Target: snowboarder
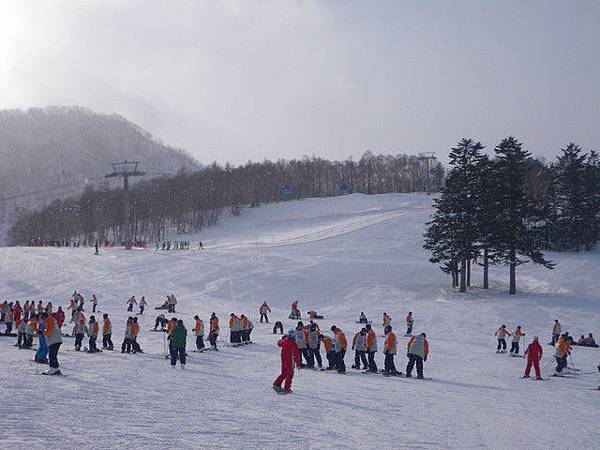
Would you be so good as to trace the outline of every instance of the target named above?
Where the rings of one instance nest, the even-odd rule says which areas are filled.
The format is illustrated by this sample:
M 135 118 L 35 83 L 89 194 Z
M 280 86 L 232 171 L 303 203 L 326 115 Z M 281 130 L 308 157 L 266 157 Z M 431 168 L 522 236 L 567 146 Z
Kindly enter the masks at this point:
M 247 317 L 243 314 L 241 314 L 240 317 L 240 339 L 243 344 L 248 344 L 249 342 L 249 321 Z
M 322 369 L 322 358 L 320 352 L 319 330 L 316 323 L 314 323 L 309 326 L 307 331 L 308 335 L 308 343 L 309 351 L 311 355 L 313 362 L 313 366 L 316 359 L 318 367 Z
M 214 312 L 213 312 L 210 319 L 209 324 L 209 332 L 208 339 L 212 349 L 216 351 L 218 350 L 217 345 L 217 340 L 219 333 L 219 322 L 218 318 Z
M 513 337 L 512 339 L 510 352 L 511 356 L 519 356 L 519 350 L 520 350 L 519 346 L 520 338 L 526 334 L 522 331 L 522 326 L 517 326 L 516 330 L 513 333 Z
M 296 345 L 297 345 L 302 356 L 306 362 L 306 364 L 302 364 L 302 357 L 301 362 L 302 367 L 314 368 L 314 361 L 311 354 L 308 349 L 308 334 L 304 327 L 303 322 L 299 321 L 297 325 L 294 338 Z
M 112 351 L 114 347 L 113 348 L 113 343 L 111 338 L 112 336 L 112 325 L 110 320 L 108 314 L 104 313 L 103 316 L 103 326 L 102 330 L 103 338 L 103 348 Z
M 89 321 L 88 328 L 87 326 L 87 331 L 89 339 L 88 344 L 88 353 L 95 353 L 101 351 L 97 348 L 97 344 L 96 344 L 99 331 L 99 323 L 95 320 L 95 316 L 91 314 Z
M 412 334 L 413 327 L 414 321 L 412 314 L 410 311 L 406 317 L 406 321 L 407 329 L 405 336 L 411 336 Z
M 336 366 L 338 373 L 342 374 L 346 373 L 346 369 L 344 359 L 347 348 L 347 341 L 345 336 L 342 330 L 333 325 L 330 330 L 334 333 L 333 343 L 334 341 L 335 357 Z
M 503 324 L 495 333 L 495 336 L 497 336 L 498 343 L 497 348 L 497 352 L 495 353 L 505 353 L 507 348 L 506 340 L 506 336 L 511 336 L 512 334 L 507 330 L 506 325 Z
M 269 323 L 268 317 L 268 313 L 272 312 L 271 311 L 266 301 L 260 306 L 259 310 L 260 316 L 260 322 L 263 323 L 263 317 L 265 321 L 264 322 Z
M 128 305 L 127 312 L 129 312 L 133 311 L 133 308 L 136 303 L 137 305 L 137 302 L 135 298 L 135 296 L 131 296 L 127 302 Z
M 139 315 L 143 315 L 144 310 L 147 304 L 146 299 L 145 301 L 145 296 L 142 296 L 138 305 L 139 307 Z
M 541 372 L 540 367 L 540 362 L 542 358 L 543 354 L 543 350 L 539 342 L 538 336 L 534 336 L 532 341 L 526 349 L 524 354 L 527 358 L 527 363 L 525 373 L 523 378 L 529 378 L 532 365 L 534 367 L 536 375 L 536 380 L 542 380 Z
M 361 312 L 358 321 L 358 323 L 365 324 L 369 323 L 367 317 L 364 312 Z
M 363 370 L 368 370 L 368 363 L 366 355 L 366 348 L 367 332 L 366 328 L 362 328 L 359 332 L 354 335 L 352 344 L 352 348 L 355 352 L 354 365 L 351 367 L 355 369 L 361 369 L 361 361 L 363 365 Z
M 280 334 L 283 334 L 283 325 L 281 321 L 276 321 L 273 328 L 273 334 L 277 334 L 278 330 Z
M 143 353 L 143 352 L 139 345 L 137 341 L 137 338 L 139 334 L 139 327 L 138 318 L 134 316 L 132 321 L 131 328 L 131 335 L 132 343 L 131 341 L 132 349 L 133 349 L 132 353 Z
M 203 339 L 204 335 L 204 326 L 203 322 L 199 317 L 197 314 L 195 317 L 194 315 L 195 323 L 194 327 L 192 330 L 194 333 L 196 337 L 196 346 L 198 351 L 203 351 L 205 347 Z
M 554 346 L 559 338 L 561 334 L 562 328 L 561 324 L 560 324 L 558 319 L 555 319 L 553 326 L 552 333 L 552 338 L 550 343 L 548 344 Z
M 301 317 L 300 312 L 298 308 L 298 301 L 294 301 L 291 305 L 291 312 L 289 316 L 290 319 L 295 320 L 299 320 Z
M 406 370 L 406 377 L 411 378 L 413 368 L 416 363 L 417 376 L 418 380 L 423 378 L 423 362 L 427 361 L 429 350 L 429 345 L 424 332 L 416 336 L 411 337 L 407 345 L 407 355 L 409 359 Z
M 160 324 L 161 330 L 162 331 L 164 331 L 167 324 L 167 320 L 164 314 L 159 314 L 156 318 L 155 323 L 154 330 L 158 330 L 157 329 Z
M 569 342 L 565 338 L 564 334 L 557 339 L 555 346 L 555 358 L 557 362 L 557 365 L 555 369 L 555 376 L 561 376 L 563 371 L 567 366 L 567 358 L 570 353 L 570 346 Z
M 328 366 L 325 370 L 334 370 L 336 366 L 335 357 L 335 352 L 333 339 L 325 335 L 319 334 L 319 341 L 323 343 L 324 348 L 326 356 L 328 362 Z
M 133 317 L 129 316 L 126 323 L 126 326 L 124 338 L 121 348 L 121 353 L 131 353 L 132 349 L 132 340 L 131 329 L 133 322 Z
M 385 329 L 389 326 L 391 326 L 392 319 L 391 316 L 384 312 L 383 315 L 383 320 L 382 325 L 384 332 L 384 336 L 385 334 Z
M 287 336 L 282 337 L 277 344 L 281 349 L 281 373 L 275 380 L 273 384 L 273 389 L 279 393 L 291 393 L 292 382 L 294 374 L 294 364 L 299 370 L 301 367 L 300 351 L 294 339 L 296 334 L 295 330 L 289 330 Z M 283 389 L 282 385 L 285 382 Z
M 235 313 L 231 313 L 229 322 L 230 334 L 230 343 L 234 346 L 241 342 L 240 335 L 240 320 Z
M 80 351 L 82 344 L 83 338 L 87 330 L 86 329 L 85 318 L 83 313 L 79 312 L 74 317 L 75 321 L 74 322 L 73 333 L 75 337 L 75 350 Z
M 92 295 L 90 302 L 92 305 L 92 312 L 95 313 L 96 313 L 96 309 L 97 307 L 98 301 L 95 295 Z
M 170 345 L 171 367 L 174 369 L 176 366 L 177 359 L 179 359 L 181 368 L 185 370 L 186 360 L 186 346 L 187 330 L 184 325 L 182 320 L 177 320 L 176 326 L 171 333 L 170 338 Z
M 45 326 L 43 332 L 48 348 L 49 356 L 49 369 L 43 373 L 50 375 L 59 375 L 61 374 L 59 366 L 58 355 L 58 351 L 62 342 L 61 334 L 55 320 L 52 316 L 47 316 L 43 318 Z
M 394 375 L 399 374 L 395 366 L 394 360 L 397 350 L 397 343 L 395 334 L 393 333 L 391 325 L 387 325 L 384 331 L 385 331 L 384 356 L 385 354 L 384 367 L 384 375 Z
M 367 331 L 366 348 L 367 346 L 368 363 L 369 367 L 368 372 L 378 373 L 378 369 L 375 361 L 374 356 L 377 351 L 377 337 L 375 332 L 369 323 L 365 327 Z

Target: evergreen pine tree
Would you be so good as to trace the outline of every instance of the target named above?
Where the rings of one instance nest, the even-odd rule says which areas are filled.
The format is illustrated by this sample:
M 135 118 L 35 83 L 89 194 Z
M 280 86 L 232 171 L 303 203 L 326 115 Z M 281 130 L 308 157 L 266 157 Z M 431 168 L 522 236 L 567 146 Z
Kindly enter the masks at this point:
M 591 250 L 592 246 L 597 242 L 600 232 L 600 158 L 596 152 L 591 151 L 585 162 L 583 177 L 583 209 L 582 213 L 583 225 L 583 241 L 586 251 Z
M 516 294 L 516 267 L 530 260 L 551 269 L 555 264 L 545 259 L 540 249 L 540 243 L 526 223 L 528 215 L 528 199 L 523 188 L 526 172 L 526 162 L 530 155 L 527 151 L 522 149 L 522 144 L 512 137 L 507 137 L 495 148 L 496 160 L 497 209 L 498 215 L 494 233 L 491 239 L 499 260 L 509 266 L 510 274 L 510 282 L 509 293 L 512 295 Z

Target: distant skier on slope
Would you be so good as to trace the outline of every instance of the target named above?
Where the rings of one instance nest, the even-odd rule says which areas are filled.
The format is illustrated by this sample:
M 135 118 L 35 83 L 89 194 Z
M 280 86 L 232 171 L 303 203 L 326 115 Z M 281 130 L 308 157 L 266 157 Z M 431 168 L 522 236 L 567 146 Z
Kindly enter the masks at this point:
M 367 333 L 366 327 L 362 329 L 354 335 L 352 343 L 352 348 L 355 352 L 354 363 L 351 367 L 355 369 L 361 369 L 361 361 L 363 365 L 363 370 L 368 370 L 368 363 L 366 355 L 367 345 L 366 347 Z
M 210 319 L 209 324 L 209 332 L 208 339 L 212 349 L 218 352 L 217 344 L 217 340 L 219 333 L 219 320 L 215 313 L 213 312 Z
M 554 346 L 558 340 L 560 336 L 562 331 L 562 327 L 558 319 L 555 319 L 554 324 L 553 322 L 552 335 L 551 342 L 548 344 Z
M 524 354 L 527 358 L 527 363 L 525 373 L 523 378 L 529 378 L 532 365 L 534 367 L 536 375 L 536 380 L 542 380 L 541 372 L 540 367 L 540 362 L 542 358 L 543 354 L 543 350 L 539 342 L 538 336 L 534 336 L 532 341 L 526 349 Z
M 139 315 L 143 315 L 143 313 L 147 304 L 145 297 L 146 296 L 142 296 L 140 300 L 138 305 L 139 307 Z
M 204 339 L 204 324 L 197 314 L 194 318 L 195 322 L 194 327 L 192 330 L 196 337 L 196 343 L 197 351 L 203 351 L 205 347 L 203 337 Z
M 372 329 L 371 324 L 368 324 L 364 327 L 367 331 L 367 336 L 366 343 L 369 367 L 368 371 L 374 373 L 378 372 L 377 366 L 375 362 L 374 356 L 378 349 L 377 346 L 377 337 L 375 331 Z
M 301 366 L 300 350 L 294 339 L 295 335 L 295 330 L 289 330 L 287 336 L 282 337 L 277 344 L 281 349 L 281 373 L 275 380 L 273 384 L 273 389 L 279 393 L 291 393 L 292 382 L 294 374 L 294 364 L 299 370 Z M 283 389 L 282 387 L 282 383 L 285 382 Z
M 127 311 L 128 312 L 129 312 L 133 311 L 133 307 L 137 304 L 137 299 L 136 301 L 135 296 L 131 296 L 127 301 L 127 306 L 128 304 Z
M 406 320 L 407 330 L 405 336 L 411 336 L 412 334 L 413 327 L 414 323 L 412 312 L 409 312 L 407 316 L 406 315 Z
M 406 370 L 406 377 L 411 378 L 413 368 L 416 363 L 417 376 L 418 380 L 423 378 L 423 362 L 427 361 L 427 359 L 429 352 L 429 344 L 425 333 L 421 333 L 420 335 L 411 337 L 407 345 L 407 355 L 409 359 Z
M 498 346 L 497 344 L 497 349 L 496 353 L 505 353 L 507 349 L 506 337 L 512 335 L 506 327 L 507 326 L 503 324 L 495 333 L 494 335 L 497 336 Z
M 359 318 L 357 322 L 363 324 L 367 324 L 368 322 L 367 316 L 366 316 L 364 312 L 361 312 Z
M 513 334 L 513 338 L 512 339 L 510 352 L 511 356 L 519 356 L 519 350 L 520 350 L 519 346 L 520 338 L 526 334 L 522 331 L 522 326 L 517 326 L 517 327 Z
M 385 357 L 384 366 L 384 375 L 390 376 L 391 375 L 398 375 L 399 373 L 396 368 L 394 362 L 394 357 L 397 351 L 397 342 L 396 337 L 392 330 L 392 328 L 389 324 L 385 329 L 385 334 L 384 353 Z
M 383 315 L 383 320 L 382 325 L 384 332 L 384 336 L 385 334 L 385 329 L 389 326 L 391 326 L 392 319 L 391 316 L 384 312 Z
M 112 325 L 110 320 L 108 314 L 104 313 L 103 316 L 103 326 L 102 330 L 103 336 L 103 348 L 107 350 L 112 351 L 114 347 L 113 348 L 113 343 L 111 338 L 112 336 Z
M 269 323 L 268 317 L 268 313 L 271 313 L 270 307 L 268 305 L 266 301 L 260 306 L 259 310 L 260 316 L 260 322 L 263 323 L 263 318 L 267 324 L 268 323 Z
M 91 315 L 89 321 L 88 327 L 87 328 L 87 332 L 89 340 L 88 345 L 88 353 L 94 353 L 102 351 L 98 349 L 96 344 L 99 331 L 99 323 L 95 320 L 95 316 Z
M 289 316 L 290 319 L 295 320 L 299 320 L 301 317 L 300 312 L 298 308 L 298 301 L 294 301 L 291 305 L 291 312 Z
M 333 341 L 334 343 L 335 355 L 335 359 L 337 371 L 341 374 L 345 374 L 346 370 L 344 358 L 347 350 L 347 341 L 345 335 L 341 329 L 333 325 L 330 330 L 334 333 Z

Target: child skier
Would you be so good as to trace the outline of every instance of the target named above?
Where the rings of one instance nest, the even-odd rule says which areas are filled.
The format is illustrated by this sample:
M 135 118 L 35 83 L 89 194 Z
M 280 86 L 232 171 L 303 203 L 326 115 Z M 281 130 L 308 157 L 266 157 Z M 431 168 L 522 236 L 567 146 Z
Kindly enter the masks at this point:
M 336 365 L 335 356 L 335 352 L 333 340 L 328 336 L 319 334 L 319 340 L 323 343 L 324 349 L 326 353 L 326 357 L 328 362 L 328 366 L 325 370 L 334 370 Z
M 517 326 L 517 327 L 513 334 L 513 338 L 512 339 L 510 352 L 511 356 L 519 356 L 519 346 L 520 338 L 526 334 L 522 331 L 522 330 L 521 326 Z
M 294 364 L 300 370 L 301 364 L 300 351 L 294 339 L 296 332 L 295 330 L 289 330 L 287 336 L 282 337 L 277 344 L 281 349 L 281 373 L 275 380 L 273 384 L 273 389 L 279 393 L 291 393 L 292 382 L 294 374 Z M 284 388 L 280 385 L 285 381 Z
M 34 359 L 36 363 L 48 364 L 48 358 L 47 360 L 48 350 L 47 343 L 44 334 L 45 329 L 46 325 L 44 320 L 48 317 L 47 313 L 42 313 L 42 319 L 37 326 L 38 326 L 38 349 L 35 355 Z
M 503 324 L 495 333 L 495 336 L 497 336 L 498 344 L 496 353 L 506 353 L 507 346 L 506 341 L 506 336 L 511 336 L 511 333 L 507 330 L 506 325 Z
M 391 316 L 384 312 L 383 315 L 383 321 L 382 325 L 384 332 L 384 336 L 385 334 L 385 329 L 389 326 L 391 326 L 392 319 Z

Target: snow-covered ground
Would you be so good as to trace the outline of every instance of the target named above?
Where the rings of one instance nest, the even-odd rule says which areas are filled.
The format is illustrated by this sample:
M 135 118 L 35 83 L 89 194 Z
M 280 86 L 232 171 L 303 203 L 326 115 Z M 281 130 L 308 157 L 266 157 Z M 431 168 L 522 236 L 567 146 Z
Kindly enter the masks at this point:
M 491 270 L 492 288 L 486 292 L 475 288 L 465 296 L 449 288 L 449 279 L 427 260 L 421 238 L 431 210 L 428 196 L 391 194 L 376 196 L 357 195 L 283 203 L 247 210 L 200 235 L 205 251 L 104 250 L 99 258 L 89 249 L 0 248 L 0 299 L 40 299 L 65 306 L 72 291 L 98 295 L 101 311 L 112 314 L 115 344 L 120 345 L 127 315 L 125 302 L 131 294 L 148 298 L 151 306 L 142 318 L 141 346 L 147 353 L 134 355 L 108 352 L 93 355 L 73 352 L 72 341 L 65 337 L 59 357 L 65 377 L 37 377 L 32 352 L 15 349 L 13 338 L 0 337 L 0 398 L 4 399 L 0 448 L 406 448 L 441 449 L 494 448 L 563 449 L 600 448 L 600 392 L 591 390 L 598 375 L 582 375 L 536 382 L 521 379 L 525 360 L 495 353 L 494 331 L 504 322 L 510 329 L 523 325 L 527 342 L 537 333 L 546 344 L 555 317 L 574 335 L 591 332 L 600 337 L 600 253 L 552 254 L 557 268 L 519 267 L 518 296 L 507 296 L 507 272 L 501 268 Z M 424 371 L 434 379 L 422 381 L 362 374 L 349 368 L 353 355 L 347 354 L 348 375 L 303 370 L 296 373 L 292 396 L 275 395 L 270 387 L 279 370 L 279 354 L 270 325 L 258 323 L 257 306 L 266 299 L 274 310 L 270 320 L 283 319 L 286 330 L 293 325 L 287 318 L 291 299 L 298 299 L 303 312 L 314 309 L 324 314 L 322 331 L 336 323 L 350 339 L 359 328 L 355 321 L 362 310 L 374 321 L 379 335 L 382 312 L 391 313 L 399 337 L 404 333 L 403 316 L 413 310 L 416 332 L 426 331 L 432 348 Z M 213 310 L 225 325 L 230 311 L 249 314 L 255 323 L 254 345 L 189 356 L 187 370 L 172 370 L 163 357 L 163 334 L 149 332 L 155 317 L 154 307 L 170 292 L 179 298 L 178 314 L 190 330 L 196 313 L 206 321 Z M 600 350 L 575 347 L 572 362 L 584 372 L 594 371 L 600 359 Z M 544 344 L 543 366 L 551 362 L 552 348 Z M 404 371 L 406 356 L 400 350 L 395 364 Z M 474 270 L 474 283 L 480 283 L 481 272 Z

